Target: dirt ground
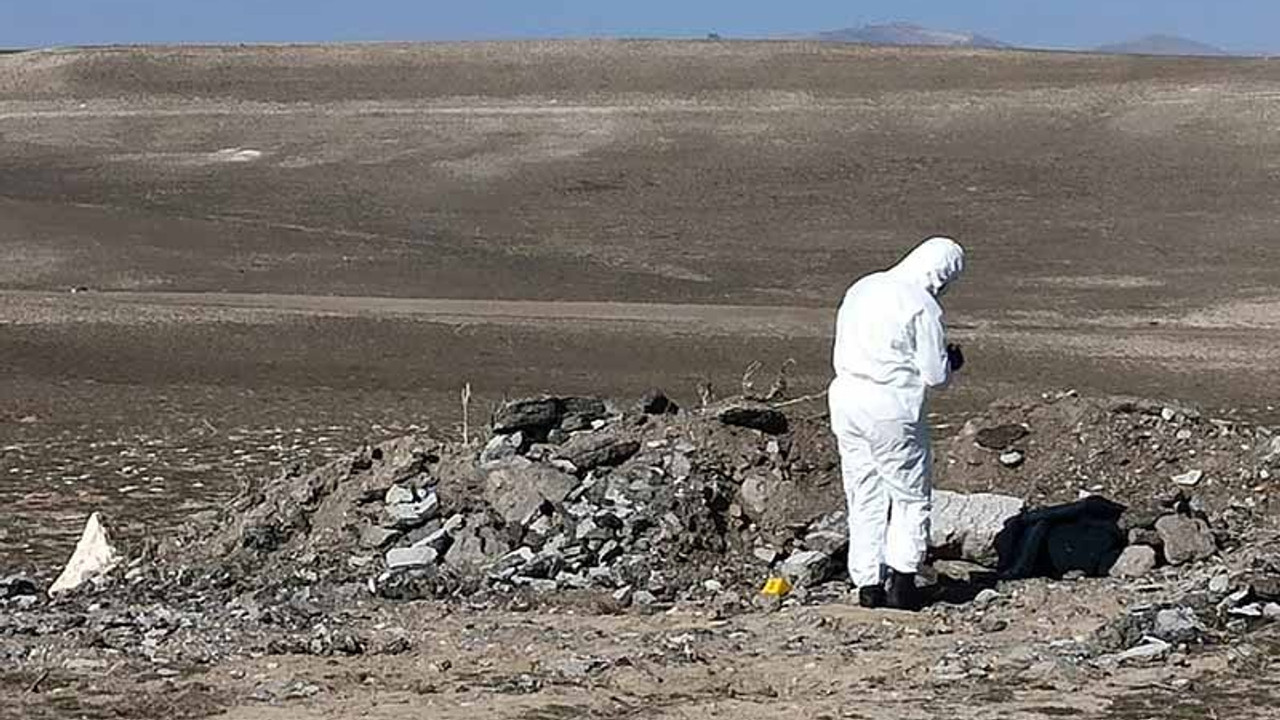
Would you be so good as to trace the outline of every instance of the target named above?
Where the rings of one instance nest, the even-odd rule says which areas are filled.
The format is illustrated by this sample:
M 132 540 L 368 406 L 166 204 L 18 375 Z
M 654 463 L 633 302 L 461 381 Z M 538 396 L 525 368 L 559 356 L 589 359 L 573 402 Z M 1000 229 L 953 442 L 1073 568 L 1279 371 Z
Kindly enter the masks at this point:
M 803 43 L 536 42 L 326 47 L 130 48 L 42 51 L 0 55 L 0 507 L 0 568 L 51 578 L 90 511 L 104 510 L 126 541 L 163 532 L 292 462 L 329 458 L 364 441 L 422 428 L 457 435 L 461 387 L 470 382 L 483 409 L 505 396 L 543 390 L 627 398 L 656 384 L 687 404 L 704 381 L 730 390 L 753 359 L 773 368 L 794 357 L 794 393 L 820 392 L 826 381 L 833 309 L 846 285 L 934 232 L 957 236 L 970 251 L 970 272 L 947 300 L 954 335 L 968 347 L 966 378 L 934 407 L 942 435 L 997 395 L 1064 388 L 1174 398 L 1275 423 L 1280 346 L 1278 263 L 1280 66 L 1269 60 L 1109 57 L 1080 54 L 881 49 Z M 22 698 L 14 717 L 199 715 L 228 707 L 230 717 L 485 715 L 513 718 L 760 715 L 786 708 L 816 717 L 1236 717 L 1270 701 L 1265 686 L 1219 667 L 1146 671 L 1059 687 L 928 680 L 956 637 L 922 632 L 920 645 L 898 642 L 921 621 L 830 606 L 718 621 L 682 616 L 608 618 L 480 613 L 433 621 L 430 607 L 404 611 L 422 640 L 406 658 L 254 658 L 168 679 L 125 666 L 50 676 L 44 692 L 26 676 L 3 680 Z M 527 657 L 608 656 L 604 667 L 570 679 L 525 662 Z M 324 691 L 295 701 L 250 701 L 257 687 L 300 678 Z M 1076 633 L 1069 619 L 1047 630 L 1017 617 L 1007 632 L 973 636 L 998 647 L 1006 634 Z M 1050 594 L 1049 608 L 1077 595 L 1074 585 Z M 1088 601 L 1110 596 L 1092 586 L 1077 591 Z

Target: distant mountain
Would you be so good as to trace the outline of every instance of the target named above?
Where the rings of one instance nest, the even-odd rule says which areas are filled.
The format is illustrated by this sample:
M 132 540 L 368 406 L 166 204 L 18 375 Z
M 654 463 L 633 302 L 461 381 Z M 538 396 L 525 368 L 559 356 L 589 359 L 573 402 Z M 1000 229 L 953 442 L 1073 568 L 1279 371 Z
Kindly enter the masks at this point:
M 932 46 L 945 47 L 996 48 L 1005 48 L 1012 47 L 1002 42 L 976 34 L 936 30 L 905 23 L 893 23 L 836 30 L 818 33 L 816 39 L 823 41 L 879 45 Z
M 1125 42 L 1097 47 L 1096 52 L 1119 54 L 1168 55 L 1201 56 L 1224 56 L 1229 54 L 1224 50 L 1186 38 L 1157 34 Z

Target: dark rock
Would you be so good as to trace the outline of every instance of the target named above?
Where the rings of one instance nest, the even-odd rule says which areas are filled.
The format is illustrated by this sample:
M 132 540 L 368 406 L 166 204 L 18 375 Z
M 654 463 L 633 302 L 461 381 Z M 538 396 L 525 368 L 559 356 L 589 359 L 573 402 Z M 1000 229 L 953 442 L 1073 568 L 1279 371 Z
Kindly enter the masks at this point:
M 39 589 L 35 582 L 26 576 L 20 575 L 11 575 L 0 580 L 0 599 L 5 599 L 23 596 L 34 596 L 39 594 Z
M 642 412 L 650 415 L 673 414 L 679 410 L 675 403 L 671 401 L 663 391 L 655 388 L 648 391 L 642 396 L 639 404 Z
M 748 428 L 775 435 L 786 433 L 790 427 L 787 417 L 782 412 L 765 406 L 747 405 L 734 405 L 721 410 L 718 415 L 720 422 L 732 426 Z
M 1163 540 L 1165 557 L 1171 565 L 1179 565 L 1190 561 L 1206 559 L 1213 556 L 1217 549 L 1213 536 L 1207 524 L 1202 519 L 1179 515 L 1168 515 L 1156 522 L 1156 529 Z
M 638 452 L 640 446 L 637 441 L 618 437 L 610 433 L 598 433 L 577 435 L 558 448 L 556 453 L 559 458 L 568 460 L 582 473 L 604 466 L 610 467 L 621 464 Z
M 1163 540 L 1158 532 L 1153 527 L 1149 529 L 1143 528 L 1135 528 L 1128 531 L 1128 543 L 1131 545 L 1143 545 L 1158 549 L 1163 547 Z
M 511 434 L 519 431 L 528 433 L 536 437 L 545 437 L 546 433 L 558 426 L 565 411 L 563 402 L 558 398 L 546 396 L 508 401 L 495 412 L 492 423 L 493 431 L 498 434 Z
M 985 448 L 998 451 L 1007 449 L 1030 434 L 1026 427 L 1016 424 L 1006 424 L 995 427 L 979 430 L 974 438 L 977 444 Z
M 589 422 L 600 419 L 604 419 L 608 413 L 606 405 L 602 400 L 592 397 L 567 397 L 561 401 L 564 414 L 569 415 L 577 415 Z

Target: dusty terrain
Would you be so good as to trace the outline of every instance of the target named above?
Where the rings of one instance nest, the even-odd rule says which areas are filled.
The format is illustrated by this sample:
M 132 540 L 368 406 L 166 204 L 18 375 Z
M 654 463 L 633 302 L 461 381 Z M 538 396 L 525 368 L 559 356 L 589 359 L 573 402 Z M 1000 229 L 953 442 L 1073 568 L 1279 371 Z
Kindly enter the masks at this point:
M 1167 397 L 1274 424 L 1280 344 L 1280 300 L 1277 296 L 1280 67 L 1266 60 L 1122 58 L 1071 54 L 875 49 L 796 43 L 582 43 L 405 46 L 119 49 L 29 52 L 0 56 L 0 568 L 52 578 L 89 511 L 103 509 L 126 542 L 164 533 L 294 462 L 329 459 L 365 441 L 421 430 L 457 437 L 460 387 L 471 382 L 481 409 L 505 396 L 541 390 L 629 397 L 657 384 L 688 405 L 703 381 L 732 389 L 752 359 L 772 368 L 793 357 L 795 395 L 823 389 L 833 306 L 852 277 L 888 264 L 928 233 L 951 233 L 971 250 L 971 272 L 948 300 L 951 321 L 971 360 L 964 382 L 934 407 L 944 435 L 997 395 L 1064 388 Z M 612 669 L 603 690 L 584 681 L 518 702 L 484 684 L 525 672 L 497 657 L 477 676 L 427 681 L 446 695 L 414 695 L 401 658 L 367 670 L 362 661 L 254 660 L 244 673 L 347 677 L 306 706 L 318 715 L 477 712 L 529 717 L 773 713 L 780 702 L 812 715 L 886 717 L 990 715 L 952 686 L 933 691 L 907 668 L 840 680 L 828 668 L 846 666 L 844 637 L 817 631 L 814 649 L 777 657 L 812 612 L 847 612 L 830 607 L 734 620 L 749 636 L 704 650 L 720 659 L 694 669 Z M 1076 714 L 1135 718 L 1170 714 L 1167 677 L 1135 676 L 1126 688 L 1088 683 L 1082 694 L 1006 695 L 988 683 L 1008 717 Z M 507 615 L 459 613 L 424 637 L 463 647 L 474 628 L 495 624 L 485 643 L 551 643 L 528 624 L 576 627 L 559 614 Z M 253 705 L 219 665 L 203 692 L 184 677 L 187 711 L 232 707 L 240 716 L 296 716 L 303 710 Z M 671 618 L 590 619 L 635 654 L 651 652 Z M 1187 718 L 1235 712 L 1260 687 L 1217 678 Z M 164 699 L 172 681 L 130 671 L 121 686 L 109 664 L 103 681 L 119 712 L 136 686 Z M 899 696 L 888 679 L 872 693 L 892 711 L 855 705 L 864 681 L 902 676 L 916 678 Z M 858 617 L 845 623 L 855 635 L 913 627 L 912 620 Z M 808 672 L 810 693 L 782 687 L 780 665 Z M 22 714 L 76 712 L 39 692 Z M 743 666 L 747 689 L 696 674 Z M 1011 631 L 1043 634 L 1034 611 L 1014 617 Z M 593 654 L 593 638 L 570 632 L 565 652 Z M 403 671 L 404 684 L 354 679 Z M 138 715 L 169 715 L 171 707 L 144 705 Z M 1049 606 L 1078 592 L 1058 587 Z M 891 641 L 882 652 L 915 655 Z M 871 652 L 855 662 L 890 662 Z M 423 669 L 438 658 L 418 650 Z M 1093 587 L 1082 598 L 1113 597 Z

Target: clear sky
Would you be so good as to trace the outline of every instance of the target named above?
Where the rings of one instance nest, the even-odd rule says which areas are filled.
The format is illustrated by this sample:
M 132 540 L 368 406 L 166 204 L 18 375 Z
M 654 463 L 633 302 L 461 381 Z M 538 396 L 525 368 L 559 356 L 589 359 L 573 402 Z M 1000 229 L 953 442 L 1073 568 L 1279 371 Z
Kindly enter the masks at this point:
M 0 48 L 80 44 L 190 42 L 288 42 L 462 40 L 505 38 L 601 36 L 701 36 L 713 31 L 727 38 L 795 35 L 873 23 L 904 21 L 939 29 L 975 32 L 1013 44 L 1037 47 L 1090 47 L 1154 33 L 1181 35 L 1237 52 L 1279 52 L 1280 0 L 867 0 L 860 2 L 829 0 L 529 0 L 0 0 Z

